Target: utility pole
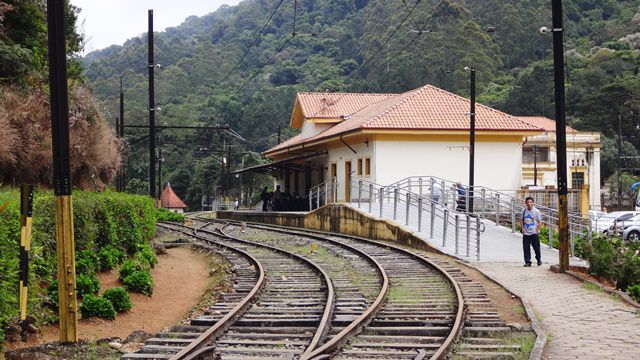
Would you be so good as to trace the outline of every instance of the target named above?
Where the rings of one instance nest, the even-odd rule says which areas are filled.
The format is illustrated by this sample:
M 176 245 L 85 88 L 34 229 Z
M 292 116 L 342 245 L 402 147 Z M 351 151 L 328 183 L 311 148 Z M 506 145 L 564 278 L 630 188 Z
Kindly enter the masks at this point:
M 164 160 L 162 154 L 162 149 L 160 146 L 158 149 L 158 195 L 162 194 L 162 163 Z
M 469 150 L 470 154 L 469 163 L 469 187 L 466 191 L 470 191 L 468 195 L 469 202 L 466 206 L 468 212 L 473 212 L 474 181 L 475 163 L 475 143 L 476 109 L 476 68 L 473 66 L 469 68 L 470 74 L 470 146 Z
M 568 226 L 567 187 L 566 133 L 564 67 L 563 18 L 562 0 L 552 0 L 552 22 L 554 66 L 555 102 L 556 130 L 557 168 L 558 196 L 558 210 L 559 252 L 559 271 L 563 273 L 567 271 L 569 267 L 569 230 Z
M 123 81 L 123 77 L 121 74 L 120 79 L 120 88 L 119 117 L 120 121 L 119 122 L 120 126 L 117 130 L 118 134 L 121 139 L 124 139 L 124 104 Z M 122 159 L 122 167 L 118 177 L 119 188 L 118 191 L 124 191 L 125 185 L 125 175 L 124 171 L 125 167 L 125 151 L 123 148 Z
M 155 185 L 156 179 L 155 168 L 156 164 L 155 143 L 155 114 L 156 108 L 155 104 L 154 83 L 154 72 L 155 68 L 154 57 L 154 44 L 153 21 L 153 10 L 148 10 L 148 57 L 149 93 L 149 157 L 149 196 L 156 200 L 156 190 Z
M 618 144 L 617 179 L 617 193 L 618 211 L 622 210 L 622 183 L 621 179 L 622 163 L 622 122 L 622 115 L 618 115 Z
M 537 186 L 537 176 L 538 178 L 537 163 L 538 145 L 534 145 L 533 147 L 534 151 L 534 186 Z
M 64 1 L 56 0 L 47 0 L 49 74 L 53 165 L 54 176 L 53 181 L 55 200 L 56 245 L 58 268 L 59 314 L 60 342 L 77 342 L 77 310 L 75 265 L 71 171 L 70 173 L 68 101 L 65 32 L 65 10 Z

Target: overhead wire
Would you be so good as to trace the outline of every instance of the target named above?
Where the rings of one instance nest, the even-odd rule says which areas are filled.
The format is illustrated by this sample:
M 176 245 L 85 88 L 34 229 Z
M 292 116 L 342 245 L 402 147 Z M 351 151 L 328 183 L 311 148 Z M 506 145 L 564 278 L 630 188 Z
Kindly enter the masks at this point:
M 351 80 L 357 75 L 381 52 L 387 45 L 390 41 L 397 33 L 407 20 L 410 18 L 417 7 L 421 2 L 421 0 L 417 0 L 415 4 L 409 9 L 407 13 L 402 20 L 396 27 L 393 31 L 370 57 L 366 59 L 357 69 L 348 76 L 346 80 Z M 348 94 L 346 92 L 332 102 L 336 103 Z M 314 116 L 318 114 L 317 111 Z
M 271 21 L 281 6 L 284 2 L 284 0 L 280 0 L 276 6 L 273 10 L 268 18 L 260 30 L 257 34 L 253 42 L 249 48 L 245 51 L 243 55 L 240 59 L 235 65 L 227 74 L 223 76 L 223 80 L 218 83 L 221 84 L 226 83 L 229 79 L 240 67 L 244 62 L 246 58 L 250 52 L 258 43 L 264 32 L 271 22 Z M 209 87 L 213 86 L 207 85 Z

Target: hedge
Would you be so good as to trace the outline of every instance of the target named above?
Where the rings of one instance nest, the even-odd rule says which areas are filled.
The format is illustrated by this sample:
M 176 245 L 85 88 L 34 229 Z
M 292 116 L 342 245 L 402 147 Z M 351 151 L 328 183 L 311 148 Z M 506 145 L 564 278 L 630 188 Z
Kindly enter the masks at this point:
M 81 191 L 73 191 L 75 247 L 78 269 L 89 276 L 91 272 L 112 267 L 124 259 L 124 254 L 133 255 L 138 251 L 138 246 L 145 244 L 155 235 L 156 213 L 152 199 L 147 197 L 106 191 L 101 193 Z M 48 315 L 40 298 L 47 295 L 46 284 L 52 283 L 55 279 L 57 268 L 55 229 L 54 197 L 51 192 L 37 191 L 34 197 L 33 210 L 33 228 L 30 267 L 29 306 L 28 312 L 37 316 L 41 321 Z M 0 188 L 0 348 L 4 337 L 3 330 L 8 319 L 18 314 L 18 264 L 20 231 L 19 220 L 19 191 L 12 188 Z M 99 253 L 103 249 L 110 249 L 106 252 Z

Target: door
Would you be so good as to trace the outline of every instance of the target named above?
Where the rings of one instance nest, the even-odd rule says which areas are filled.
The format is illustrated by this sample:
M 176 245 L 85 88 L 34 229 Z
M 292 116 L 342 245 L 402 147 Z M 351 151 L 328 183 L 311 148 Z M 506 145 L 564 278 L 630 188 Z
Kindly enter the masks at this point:
M 351 187 L 351 174 L 352 170 L 351 161 L 346 161 L 345 164 L 345 181 L 344 185 L 345 193 L 345 202 L 349 203 L 351 199 L 350 197 Z

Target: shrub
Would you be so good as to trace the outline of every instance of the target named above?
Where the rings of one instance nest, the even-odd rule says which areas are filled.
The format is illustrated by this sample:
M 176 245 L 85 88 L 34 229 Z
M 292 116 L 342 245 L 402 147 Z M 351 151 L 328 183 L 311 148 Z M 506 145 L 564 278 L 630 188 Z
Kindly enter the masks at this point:
M 630 296 L 635 300 L 639 302 L 640 302 L 640 284 L 639 284 L 632 286 L 628 287 L 628 291 Z
M 151 268 L 148 262 L 144 260 L 140 261 L 140 260 L 129 259 L 129 260 L 124 261 L 120 268 L 119 273 L 119 279 L 122 281 L 128 276 L 134 272 L 137 271 L 149 272 Z
M 152 269 L 157 263 L 157 258 L 155 252 L 152 247 L 148 244 L 144 244 L 142 245 L 138 245 L 138 251 L 136 255 L 136 259 L 143 261 L 146 261 L 151 267 Z
M 100 286 L 98 278 L 95 274 L 90 275 L 82 274 L 78 274 L 76 281 L 77 281 L 76 288 L 77 292 L 77 296 L 83 298 L 88 295 L 95 294 L 100 290 Z
M 99 260 L 98 255 L 94 251 L 88 250 L 84 250 L 76 253 L 76 274 L 88 274 L 86 275 L 94 274 L 98 270 Z
M 125 257 L 125 253 L 111 245 L 109 245 L 98 252 L 99 266 L 100 271 L 107 271 L 112 269 L 123 261 Z
M 108 299 L 98 296 L 88 295 L 84 297 L 80 306 L 80 311 L 83 318 L 99 317 L 111 320 L 115 320 L 116 312 L 112 303 Z
M 640 284 L 640 244 L 626 242 L 617 237 L 609 238 L 604 235 L 599 235 L 593 238 L 590 245 L 585 242 L 582 246 L 582 251 L 586 260 L 590 263 L 589 272 L 594 275 L 600 276 L 616 282 L 616 287 L 623 290 L 635 285 Z
M 157 221 L 178 222 L 184 222 L 186 217 L 182 214 L 176 213 L 163 208 L 158 208 L 156 212 Z
M 154 284 L 150 273 L 142 271 L 135 271 L 124 278 L 123 283 L 127 290 L 132 291 L 139 292 L 149 296 L 153 293 Z
M 58 286 L 58 281 L 54 280 L 55 281 L 52 281 L 47 289 L 47 292 L 48 296 L 55 305 L 56 309 L 59 303 Z
M 103 297 L 109 300 L 112 304 L 114 308 L 118 313 L 127 311 L 131 309 L 133 304 L 132 303 L 129 295 L 124 288 L 119 287 L 115 288 L 109 289 L 104 292 Z

